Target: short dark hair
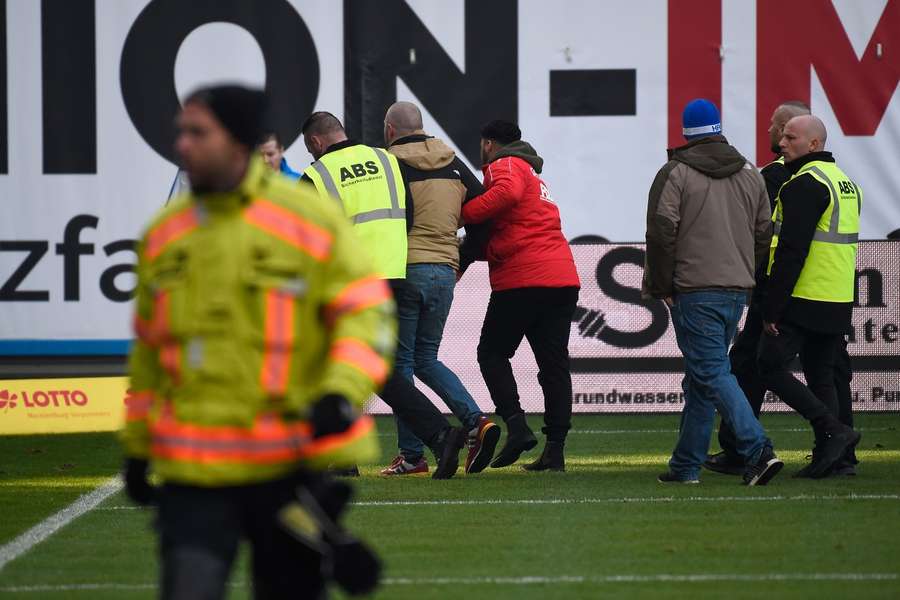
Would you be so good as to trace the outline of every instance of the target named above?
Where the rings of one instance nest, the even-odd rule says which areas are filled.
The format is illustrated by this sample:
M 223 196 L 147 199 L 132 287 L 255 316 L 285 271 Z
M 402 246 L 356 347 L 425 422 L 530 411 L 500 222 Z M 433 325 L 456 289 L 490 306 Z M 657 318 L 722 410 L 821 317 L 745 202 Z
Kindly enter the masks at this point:
M 492 140 L 504 145 L 517 141 L 521 139 L 521 132 L 518 126 L 513 122 L 502 120 L 493 120 L 485 125 L 481 130 L 481 135 L 482 139 Z
M 339 119 L 331 113 L 324 111 L 318 111 L 311 114 L 304 122 L 301 129 L 302 135 L 322 135 L 328 133 L 339 131 L 343 131 L 343 127 Z
M 279 148 L 284 146 L 278 133 L 274 131 L 267 131 L 260 137 L 259 144 L 260 145 L 264 144 L 270 141 L 274 141 Z

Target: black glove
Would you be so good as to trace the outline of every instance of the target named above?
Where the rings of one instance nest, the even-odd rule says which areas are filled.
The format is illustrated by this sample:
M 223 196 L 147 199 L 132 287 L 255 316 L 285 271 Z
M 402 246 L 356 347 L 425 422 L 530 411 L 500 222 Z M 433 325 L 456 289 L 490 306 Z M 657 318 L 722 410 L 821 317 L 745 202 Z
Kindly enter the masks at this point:
M 348 400 L 344 396 L 337 394 L 329 394 L 324 396 L 312 407 L 311 416 L 311 423 L 313 427 L 313 437 L 317 438 L 326 435 L 340 433 L 347 430 L 357 418 Z
M 147 460 L 135 458 L 126 458 L 123 476 L 125 484 L 125 489 L 128 496 L 131 500 L 140 505 L 145 506 L 150 504 L 154 501 L 156 492 L 154 487 L 150 484 L 147 476 L 149 465 Z
M 365 543 L 346 534 L 343 540 L 332 544 L 333 574 L 334 581 L 350 596 L 370 594 L 378 585 L 382 569 L 381 563 L 377 556 Z

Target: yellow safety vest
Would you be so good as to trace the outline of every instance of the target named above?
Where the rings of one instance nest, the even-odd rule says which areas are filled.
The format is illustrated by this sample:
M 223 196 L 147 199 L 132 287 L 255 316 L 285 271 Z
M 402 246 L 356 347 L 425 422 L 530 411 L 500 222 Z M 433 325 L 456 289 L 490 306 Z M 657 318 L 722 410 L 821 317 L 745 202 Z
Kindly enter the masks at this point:
M 791 179 L 807 173 L 829 189 L 829 205 L 820 218 L 803 267 L 792 293 L 793 297 L 829 302 L 852 302 L 854 298 L 855 270 L 859 229 L 859 217 L 862 201 L 862 190 L 847 175 L 832 162 L 812 161 L 801 168 Z M 771 273 L 779 238 L 783 215 L 780 191 L 773 216 L 774 228 L 766 274 Z
M 303 172 L 309 177 L 321 195 L 331 197 L 340 201 L 375 269 L 384 279 L 405 279 L 407 252 L 406 208 L 406 194 L 398 161 L 394 156 L 381 149 L 360 144 L 327 153 Z

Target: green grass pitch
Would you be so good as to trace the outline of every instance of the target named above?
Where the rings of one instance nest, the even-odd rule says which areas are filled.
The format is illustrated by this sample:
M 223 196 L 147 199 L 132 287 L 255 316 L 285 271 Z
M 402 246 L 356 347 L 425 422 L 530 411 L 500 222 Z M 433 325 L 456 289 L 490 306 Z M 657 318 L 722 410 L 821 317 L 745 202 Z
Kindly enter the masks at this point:
M 386 580 L 375 597 L 384 599 L 677 598 L 900 598 L 900 414 L 857 414 L 857 427 L 864 433 L 858 452 L 861 462 L 858 477 L 815 481 L 790 478 L 805 462 L 813 434 L 797 415 L 764 415 L 763 422 L 787 466 L 768 487 L 744 488 L 737 478 L 704 472 L 700 486 L 657 484 L 677 435 L 678 415 L 576 416 L 567 446 L 567 473 L 526 473 L 520 463 L 508 468 L 441 481 L 423 477 L 383 478 L 377 472 L 395 454 L 393 420 L 379 417 L 383 460 L 363 467 L 348 524 L 378 550 L 386 565 Z M 157 564 L 151 511 L 132 509 L 122 494 L 116 494 L 0 569 L 0 596 L 14 598 L 154 598 Z M 0 547 L 115 475 L 121 458 L 113 435 L 104 434 L 0 438 Z M 232 576 L 230 598 L 250 598 L 246 562 L 241 558 Z M 530 417 L 531 426 L 539 429 L 540 417 Z

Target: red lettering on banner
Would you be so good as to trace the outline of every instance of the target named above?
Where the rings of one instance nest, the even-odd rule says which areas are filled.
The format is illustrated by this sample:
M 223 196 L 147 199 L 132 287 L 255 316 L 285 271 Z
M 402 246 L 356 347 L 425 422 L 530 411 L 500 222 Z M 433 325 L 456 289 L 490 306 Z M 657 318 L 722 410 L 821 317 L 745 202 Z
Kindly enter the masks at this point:
M 41 407 L 45 407 L 49 405 L 50 400 L 47 394 L 43 392 L 39 391 L 33 394 L 32 396 L 35 406 Z
M 689 2 L 668 0 L 668 147 L 682 146 L 686 142 L 682 134 L 682 112 L 687 103 L 696 98 L 705 98 L 714 102 L 721 112 L 721 100 L 722 78 L 720 52 L 722 36 L 722 0 L 693 0 Z
M 831 0 L 796 0 L 789 2 L 778 0 L 757 0 L 757 161 L 761 164 L 768 162 L 771 155 L 766 127 L 777 104 L 787 100 L 801 100 L 808 103 L 811 95 L 811 71 L 813 66 L 836 117 L 846 135 L 870 136 L 875 134 L 900 79 L 900 55 L 896 43 L 900 38 L 900 0 L 889 0 L 869 41 L 861 60 L 857 59 L 856 54 Z
M 78 390 L 71 391 L 71 398 L 74 403 L 79 406 L 83 406 L 87 404 L 88 400 L 87 396 L 82 391 Z

